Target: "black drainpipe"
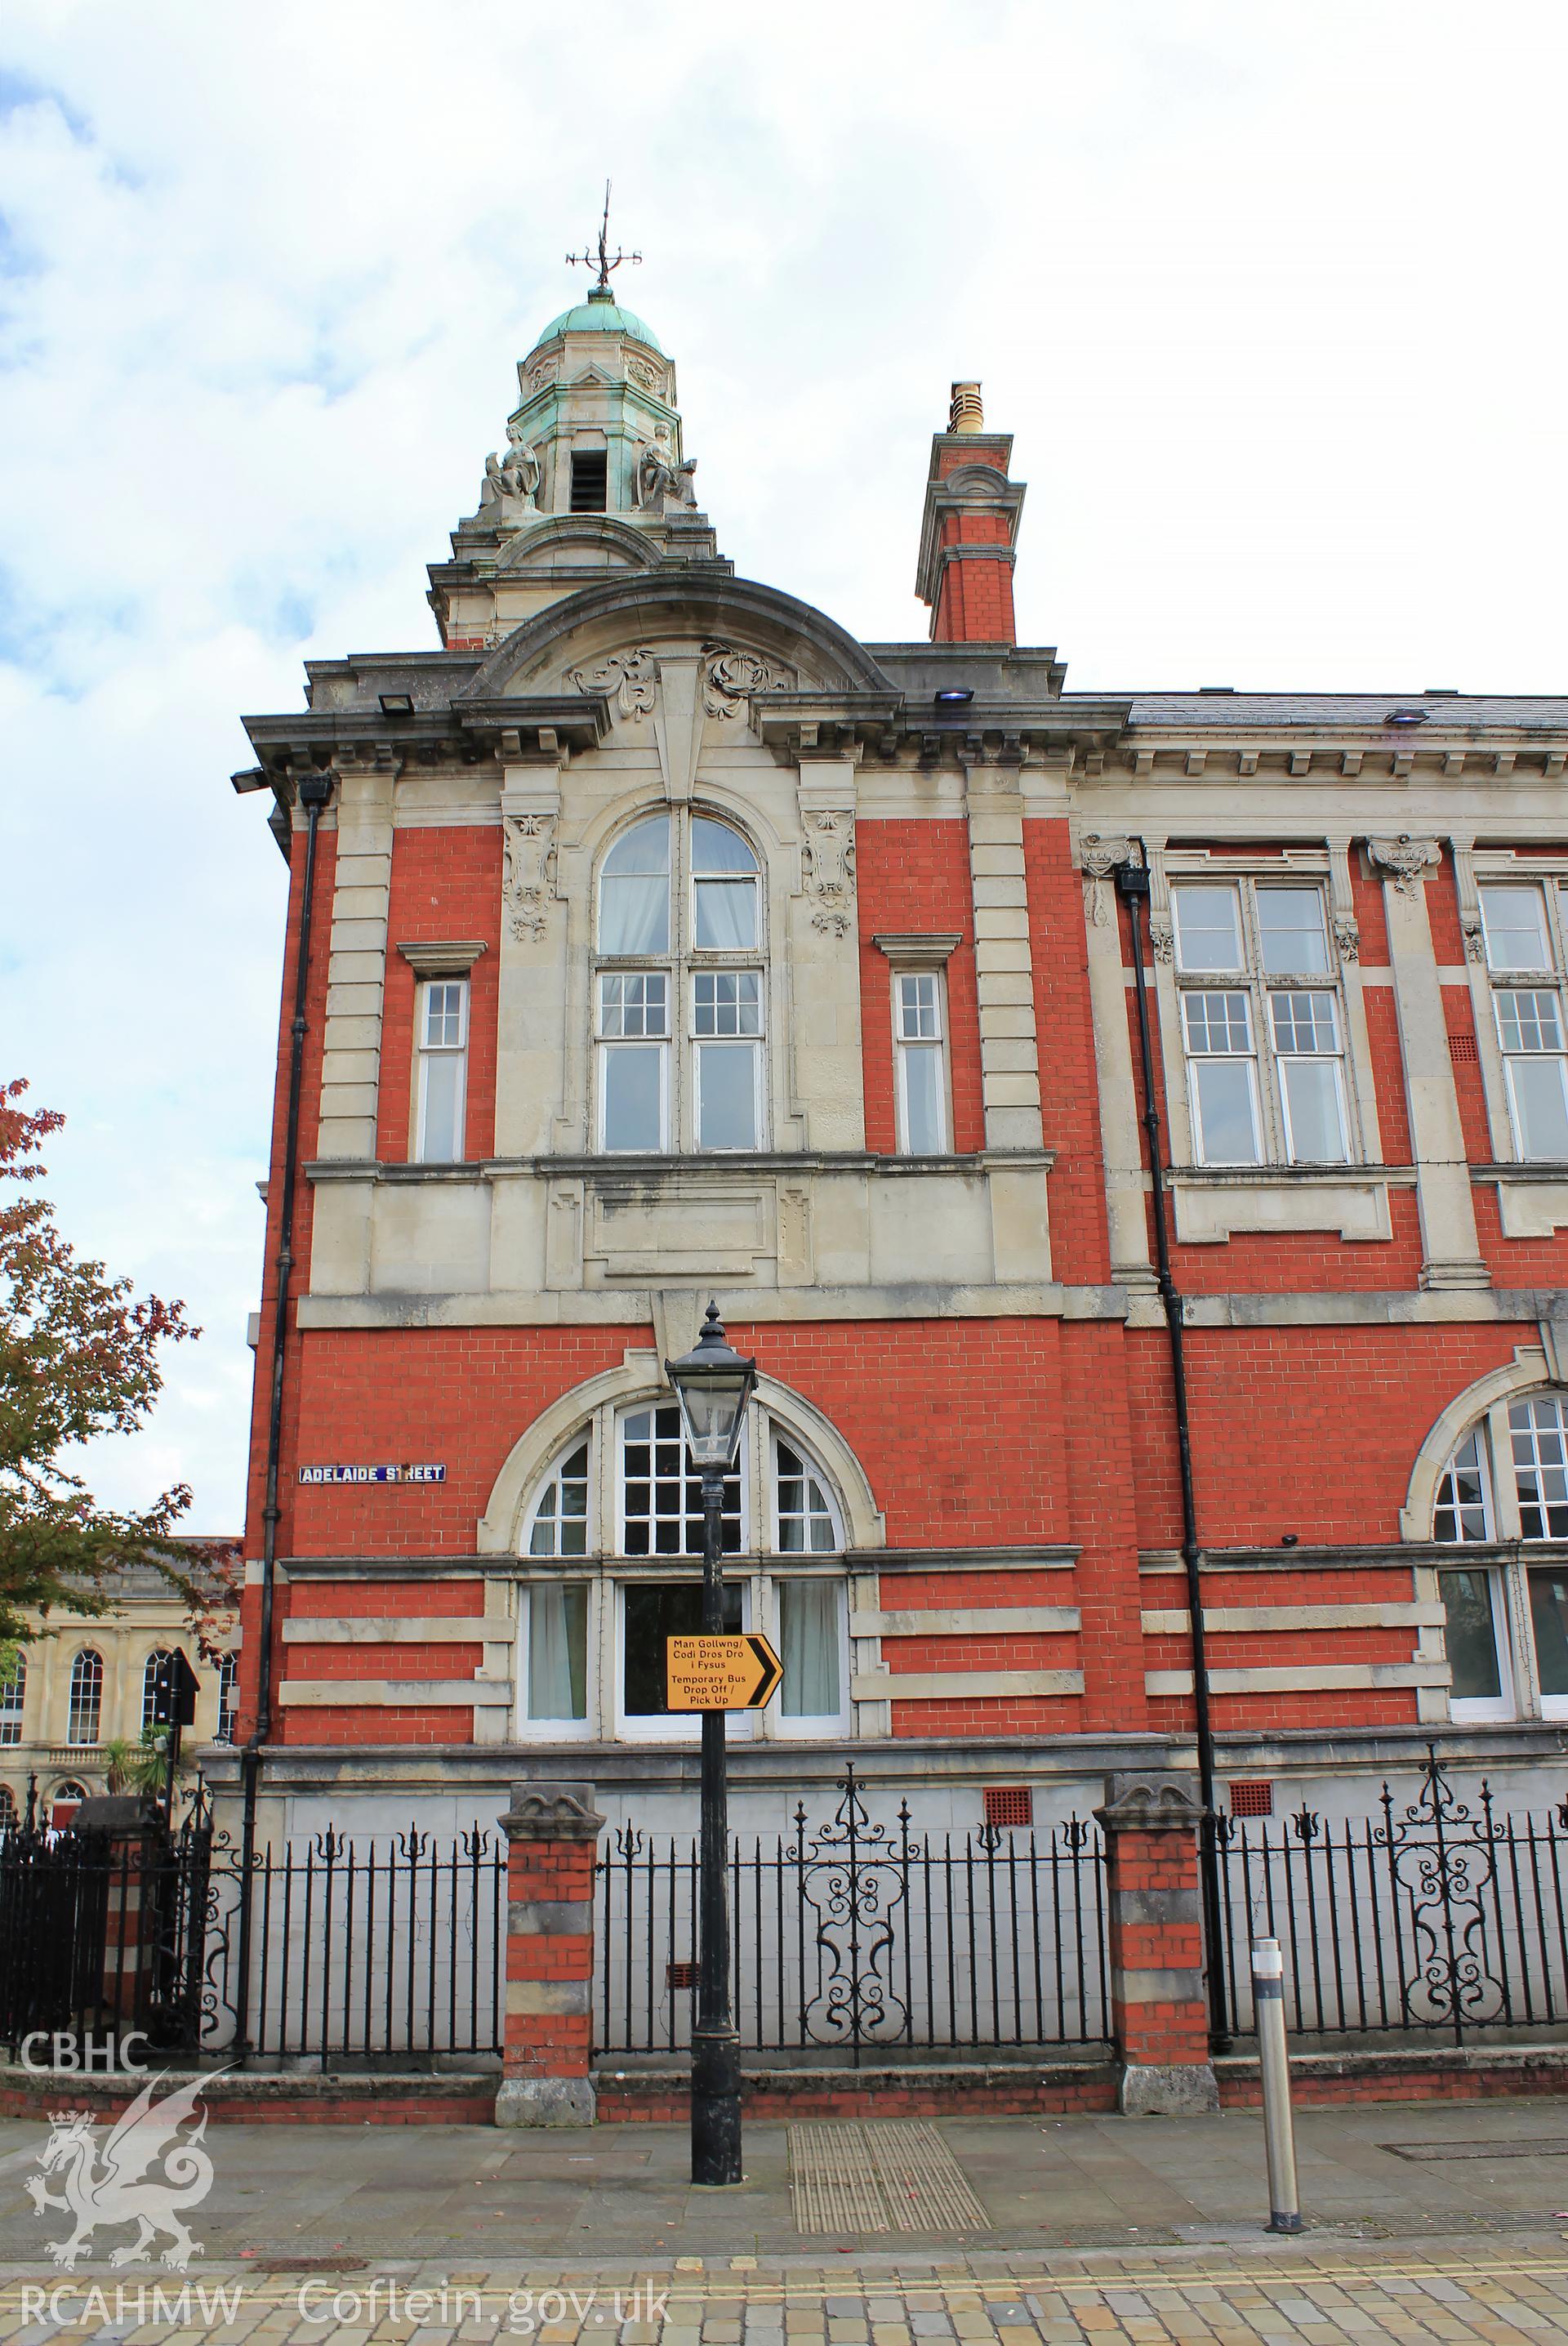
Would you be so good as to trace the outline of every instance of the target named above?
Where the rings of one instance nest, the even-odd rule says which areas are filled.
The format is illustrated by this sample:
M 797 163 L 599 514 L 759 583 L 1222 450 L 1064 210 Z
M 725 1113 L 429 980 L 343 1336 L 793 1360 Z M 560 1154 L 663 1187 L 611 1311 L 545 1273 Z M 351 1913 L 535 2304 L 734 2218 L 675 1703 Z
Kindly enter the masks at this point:
M 249 1996 L 252 1938 L 252 1900 L 257 1812 L 262 1748 L 270 1738 L 272 1723 L 272 1649 L 280 1454 L 286 1345 L 291 1276 L 300 1105 L 319 822 L 331 797 L 333 776 L 328 771 L 309 771 L 298 780 L 297 799 L 308 820 L 301 892 L 281 1187 L 272 1342 L 263 1523 L 263 1544 L 257 1708 L 253 1728 L 241 1751 L 242 1819 L 236 2009 L 240 2059 L 249 2052 Z
M 1227 2051 L 1230 2043 L 1226 2008 L 1222 1928 L 1223 1911 L 1217 1851 L 1215 1751 L 1201 1590 L 1201 1553 L 1197 1533 L 1184 1341 L 1184 1301 L 1172 1276 L 1166 1218 L 1164 1138 L 1156 1087 L 1144 953 L 1144 910 L 1150 894 L 1150 874 L 1143 842 L 1138 840 L 1139 862 L 1117 866 L 1116 888 L 1128 905 L 1132 930 L 1135 994 L 1145 1101 L 1144 1116 L 1151 1171 L 1157 1282 L 1168 1331 L 1183 1524 L 1182 1550 L 1191 1629 L 1197 1763 L 1204 1818 L 1200 1830 L 1200 1871 L 1206 1951 L 1205 1970 L 1213 2050 Z

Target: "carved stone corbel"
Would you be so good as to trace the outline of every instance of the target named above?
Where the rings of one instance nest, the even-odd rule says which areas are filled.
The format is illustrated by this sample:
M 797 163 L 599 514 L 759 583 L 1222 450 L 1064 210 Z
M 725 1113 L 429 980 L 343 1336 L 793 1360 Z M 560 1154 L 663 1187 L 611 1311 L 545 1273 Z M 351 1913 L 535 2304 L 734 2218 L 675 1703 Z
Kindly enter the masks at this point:
M 851 809 L 818 807 L 804 810 L 803 881 L 806 893 L 812 903 L 812 926 L 821 933 L 842 938 L 852 925 L 855 902 L 854 816 Z
M 1089 925 L 1103 926 L 1108 918 L 1104 884 L 1116 869 L 1135 860 L 1131 841 L 1123 835 L 1105 835 L 1091 831 L 1082 835 L 1078 861 L 1084 878 L 1084 916 Z
M 1423 884 L 1423 872 L 1441 861 L 1441 849 L 1438 841 L 1400 834 L 1394 838 L 1369 838 L 1366 842 L 1368 858 L 1374 869 L 1391 880 L 1398 892 L 1413 898 Z
M 550 903 L 557 900 L 555 882 L 557 856 L 555 842 L 556 816 L 550 812 L 532 811 L 504 816 L 504 892 L 514 937 L 537 942 L 545 931 Z
M 1474 842 L 1471 833 L 1451 833 L 1450 843 L 1453 859 L 1461 928 L 1468 959 L 1484 964 L 1486 957 L 1485 936 L 1474 863 Z

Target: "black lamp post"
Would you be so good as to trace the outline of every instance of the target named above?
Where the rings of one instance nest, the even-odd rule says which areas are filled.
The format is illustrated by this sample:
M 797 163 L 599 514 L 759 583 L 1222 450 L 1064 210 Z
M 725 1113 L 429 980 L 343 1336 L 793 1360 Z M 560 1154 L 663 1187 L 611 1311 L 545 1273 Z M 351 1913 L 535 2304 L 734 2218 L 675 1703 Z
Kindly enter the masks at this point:
M 700 2185 L 735 2185 L 742 2180 L 739 2048 L 729 1998 L 726 1712 L 702 1712 L 698 2009 L 692 2041 L 692 2180 Z M 718 1636 L 724 1629 L 721 1564 L 724 1481 L 737 1456 L 747 1402 L 756 1384 L 756 1362 L 738 1355 L 728 1343 L 716 1302 L 709 1301 L 698 1341 L 690 1352 L 665 1365 L 680 1405 L 687 1450 L 700 1475 L 703 1518 L 702 1633 Z

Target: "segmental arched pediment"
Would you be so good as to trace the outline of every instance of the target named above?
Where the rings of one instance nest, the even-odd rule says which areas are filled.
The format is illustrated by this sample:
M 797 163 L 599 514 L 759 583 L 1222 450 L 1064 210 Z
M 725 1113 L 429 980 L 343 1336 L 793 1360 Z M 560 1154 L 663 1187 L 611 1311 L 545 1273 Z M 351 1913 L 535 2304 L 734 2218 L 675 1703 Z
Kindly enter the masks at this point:
M 656 575 L 608 580 L 565 597 L 519 626 L 497 646 L 461 698 L 483 701 L 559 690 L 569 675 L 647 646 L 667 646 L 734 659 L 735 665 L 717 677 L 717 694 L 732 701 L 766 689 L 890 693 L 891 687 L 863 646 L 820 610 L 757 582 L 687 574 L 669 576 Z
M 517 576 L 535 572 L 545 574 L 586 556 L 608 557 L 627 570 L 645 572 L 657 566 L 660 556 L 646 533 L 603 515 L 553 519 L 545 528 L 523 532 L 509 542 L 496 565 L 497 575 Z

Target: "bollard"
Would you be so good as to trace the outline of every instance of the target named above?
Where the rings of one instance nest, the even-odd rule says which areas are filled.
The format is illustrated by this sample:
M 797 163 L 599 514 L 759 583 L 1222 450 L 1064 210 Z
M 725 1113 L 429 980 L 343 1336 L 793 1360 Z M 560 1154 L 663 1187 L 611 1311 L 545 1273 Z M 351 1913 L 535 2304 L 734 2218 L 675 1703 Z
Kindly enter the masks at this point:
M 1255 1941 L 1252 1950 L 1253 1987 L 1259 2054 L 1270 2211 L 1268 2229 L 1276 2233 L 1295 2234 L 1303 2230 L 1297 2181 L 1288 2066 L 1284 2016 L 1282 1953 L 1277 1938 Z

